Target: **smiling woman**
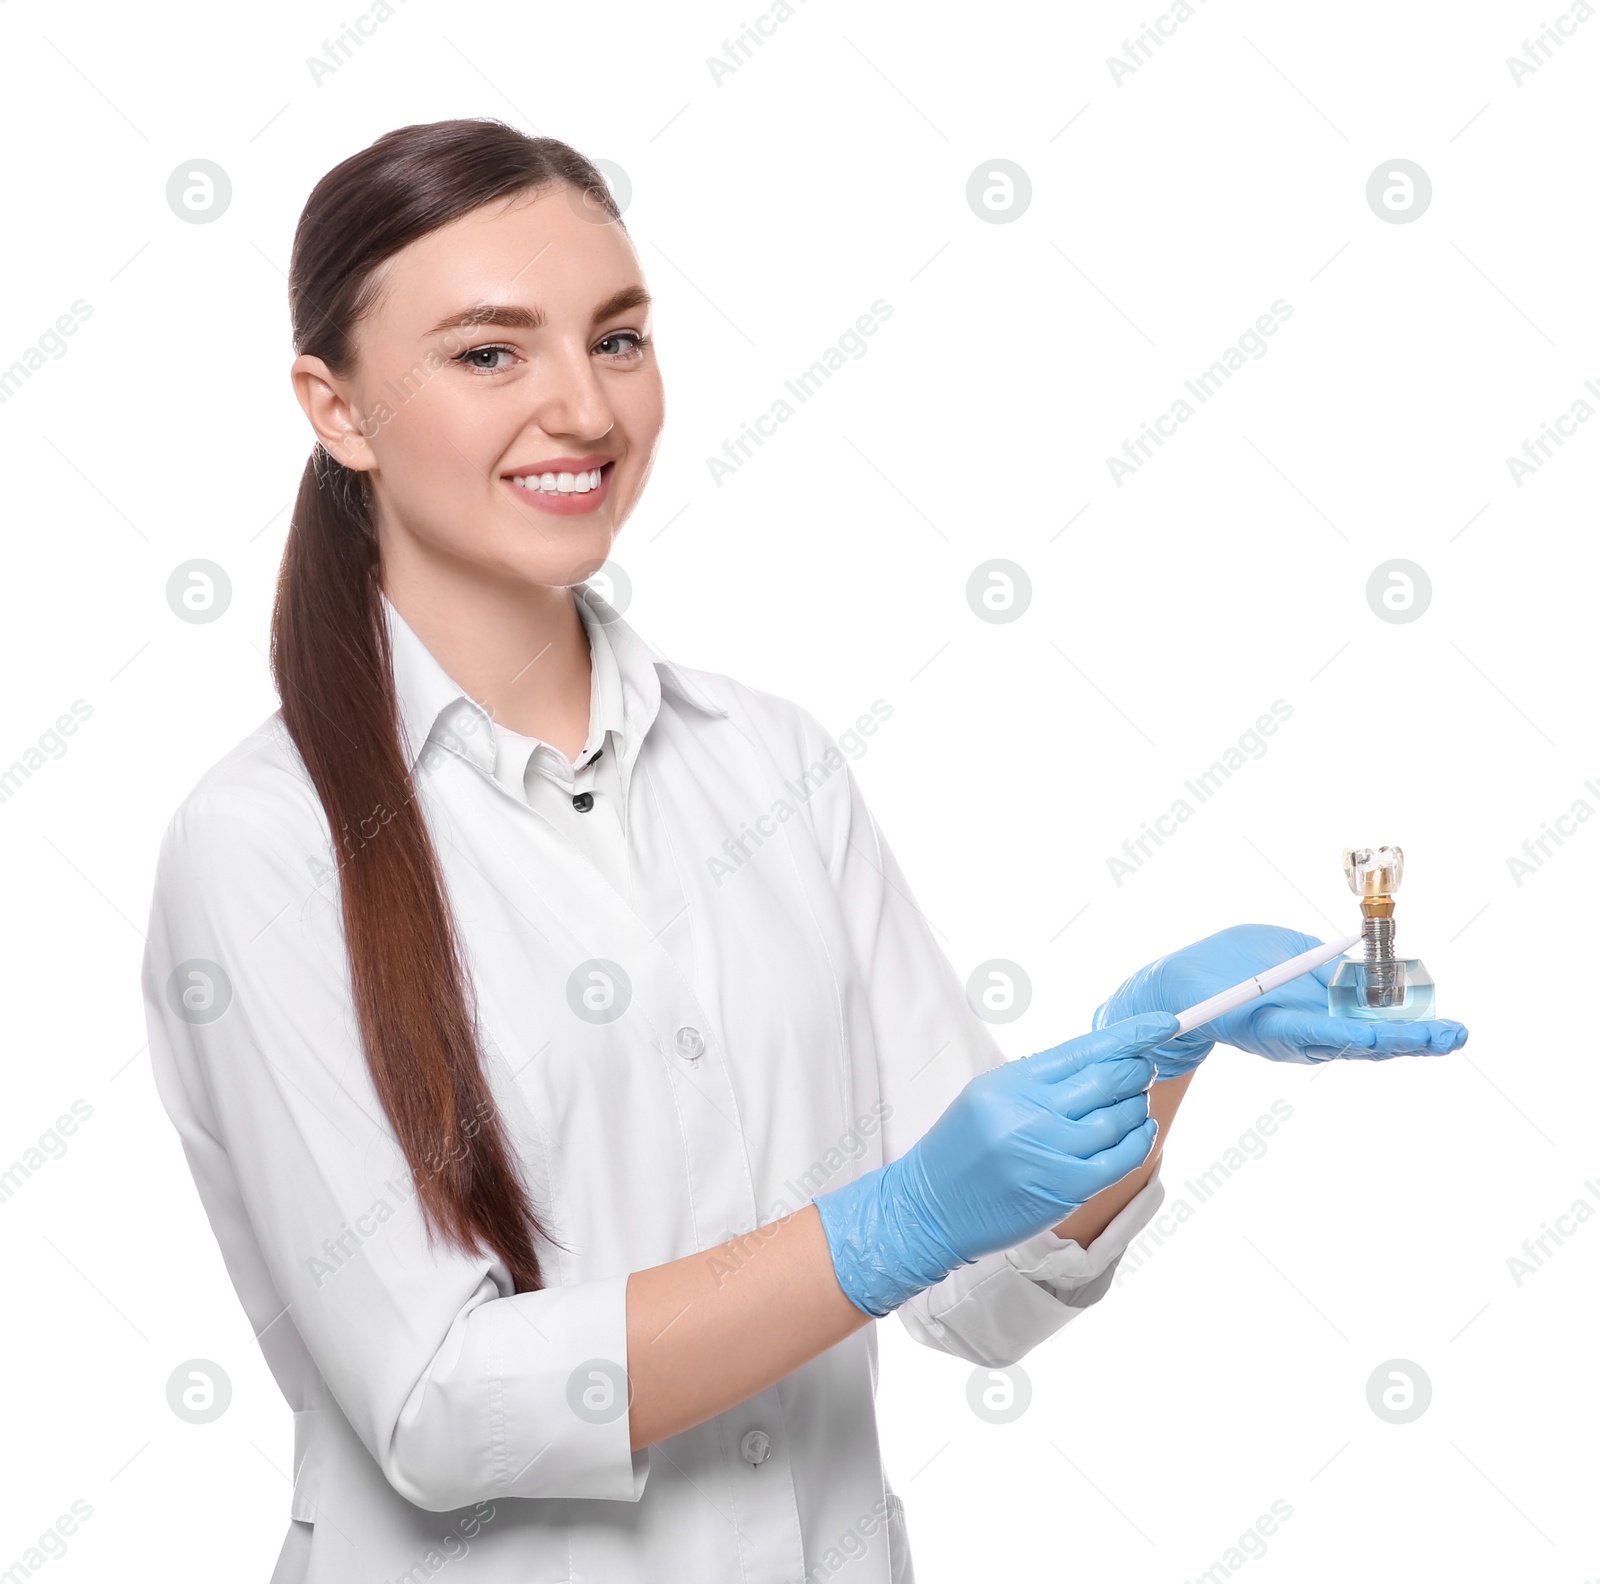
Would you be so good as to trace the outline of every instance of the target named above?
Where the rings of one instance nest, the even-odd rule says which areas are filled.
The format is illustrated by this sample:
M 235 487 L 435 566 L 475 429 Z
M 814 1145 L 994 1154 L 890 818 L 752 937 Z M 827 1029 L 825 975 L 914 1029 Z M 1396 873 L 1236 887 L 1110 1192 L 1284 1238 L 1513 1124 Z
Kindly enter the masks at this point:
M 297 227 L 290 272 L 294 390 L 316 437 L 283 553 L 270 645 L 281 708 L 208 771 L 175 814 L 162 845 L 143 971 L 153 1070 L 242 1304 L 295 1417 L 294 1500 L 274 1584 L 353 1584 L 430 1576 L 448 1559 L 460 1584 L 566 1579 L 749 1584 L 828 1576 L 849 1557 L 854 1584 L 904 1584 L 911 1576 L 901 1508 L 885 1479 L 875 1424 L 876 1318 L 894 1311 L 919 1342 L 993 1369 L 1014 1362 L 1107 1292 L 1119 1257 L 1161 1203 L 1156 1142 L 1212 1041 L 1194 1030 L 1161 1054 L 1178 1076 L 1156 1084 L 1151 1050 L 1178 1035 L 1169 990 L 1198 1001 L 1309 944 L 1252 926 L 1168 957 L 1123 987 L 1128 1014 L 1044 1052 L 1006 1063 L 918 907 L 837 740 L 797 703 L 661 658 L 591 585 L 646 485 L 663 424 L 663 393 L 640 262 L 601 175 L 571 147 L 490 121 L 451 121 L 390 132 L 319 181 Z M 1362 1041 L 1291 997 L 1219 1035 L 1279 1060 L 1336 1046 L 1370 1056 L 1453 1048 L 1459 1025 L 1364 1026 Z
M 876 1504 L 862 1581 L 908 1575 L 898 1500 L 886 1491 L 873 1420 L 874 1316 L 895 1308 L 920 1340 L 975 1361 L 1017 1358 L 1098 1296 L 1103 1274 L 1160 1198 L 1138 1038 L 1115 1030 L 1052 1052 L 1052 1090 L 998 1121 L 1044 1070 L 1002 1062 L 884 845 L 836 740 L 797 704 L 660 659 L 585 581 L 601 568 L 647 481 L 663 423 L 663 394 L 640 263 L 602 177 L 569 146 L 483 120 L 394 131 L 328 173 L 305 205 L 291 259 L 292 385 L 316 435 L 284 551 L 270 648 L 282 709 L 205 777 L 173 818 L 159 869 L 144 981 L 157 1076 L 240 1292 L 296 1415 L 296 1493 L 278 1581 L 400 1577 L 459 1531 L 432 1516 L 477 1505 L 467 1581 L 578 1575 L 613 1580 L 796 1578 Z M 820 764 L 838 764 L 724 885 L 703 864 Z M 1025 1181 L 1042 1148 L 1058 1165 L 1043 1191 Z M 854 1129 L 869 1141 L 859 1160 L 833 1150 Z M 822 1198 L 794 1209 L 795 1181 Z M 1181 1083 L 1153 1111 L 1170 1118 Z

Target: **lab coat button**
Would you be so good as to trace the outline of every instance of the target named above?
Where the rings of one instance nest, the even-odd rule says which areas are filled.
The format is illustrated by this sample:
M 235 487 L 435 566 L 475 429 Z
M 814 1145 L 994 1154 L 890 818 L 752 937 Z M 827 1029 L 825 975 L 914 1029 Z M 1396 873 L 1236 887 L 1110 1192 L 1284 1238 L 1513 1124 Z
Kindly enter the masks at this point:
M 765 1432 L 758 1429 L 746 1433 L 740 1443 L 740 1451 L 745 1460 L 755 1467 L 767 1460 L 770 1455 L 770 1439 Z
M 688 1061 L 698 1061 L 705 1048 L 705 1042 L 698 1029 L 691 1026 L 684 1026 L 677 1029 L 674 1038 L 676 1049 Z
M 574 809 L 579 812 L 588 812 L 594 805 L 594 796 L 589 790 L 575 794 L 572 800 Z

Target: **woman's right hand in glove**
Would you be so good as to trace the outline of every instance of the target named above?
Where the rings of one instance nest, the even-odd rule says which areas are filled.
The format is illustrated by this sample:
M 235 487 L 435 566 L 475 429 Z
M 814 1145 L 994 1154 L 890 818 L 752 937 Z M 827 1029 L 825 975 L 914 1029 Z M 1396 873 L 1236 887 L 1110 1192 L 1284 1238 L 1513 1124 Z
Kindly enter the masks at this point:
M 958 1267 L 1041 1232 L 1142 1164 L 1152 1148 L 1157 1124 L 1148 1116 L 1148 1091 L 1156 1066 L 1146 1053 L 1174 1036 L 1178 1019 L 1166 1011 L 1135 1016 L 1034 1055 L 1009 1062 L 971 1079 L 930 1129 L 905 1155 L 816 1200 L 840 1287 L 858 1309 L 881 1317 Z

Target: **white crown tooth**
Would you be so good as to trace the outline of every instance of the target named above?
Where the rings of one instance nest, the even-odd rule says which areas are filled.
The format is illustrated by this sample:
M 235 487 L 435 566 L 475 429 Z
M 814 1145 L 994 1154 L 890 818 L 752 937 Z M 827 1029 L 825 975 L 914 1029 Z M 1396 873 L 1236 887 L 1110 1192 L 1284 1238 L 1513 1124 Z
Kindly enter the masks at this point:
M 593 488 L 592 475 L 588 472 L 581 472 L 575 476 L 574 488 L 577 493 L 587 493 Z
M 569 472 L 560 472 L 557 477 L 557 487 L 565 491 L 571 491 L 574 486 L 574 475 Z
M 555 473 L 546 473 L 541 475 L 539 480 L 541 489 L 547 492 L 554 491 L 557 487 L 557 479 Z

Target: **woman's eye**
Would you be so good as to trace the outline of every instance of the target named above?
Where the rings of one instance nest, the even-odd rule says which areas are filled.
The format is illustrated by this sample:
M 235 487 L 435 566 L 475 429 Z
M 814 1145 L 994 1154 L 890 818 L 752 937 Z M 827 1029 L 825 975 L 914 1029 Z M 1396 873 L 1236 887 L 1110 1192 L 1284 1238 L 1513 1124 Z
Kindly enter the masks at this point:
M 610 333 L 596 344 L 596 350 L 613 361 L 628 362 L 638 361 L 651 344 L 651 338 L 639 332 L 625 330 Z M 510 367 L 509 362 L 500 363 L 499 358 L 513 359 L 516 355 L 515 349 L 505 345 L 487 345 L 469 349 L 457 355 L 453 360 L 475 372 L 488 373 L 504 372 Z
M 597 349 L 607 356 L 619 358 L 623 361 L 633 361 L 642 356 L 644 351 L 651 343 L 651 338 L 638 332 L 625 330 L 610 333 L 597 344 Z
M 491 361 L 485 362 L 480 359 L 494 359 L 503 354 L 507 357 L 515 356 L 513 349 L 505 346 L 490 346 L 474 347 L 458 355 L 454 360 L 473 370 L 483 372 L 500 372 L 506 365 Z

